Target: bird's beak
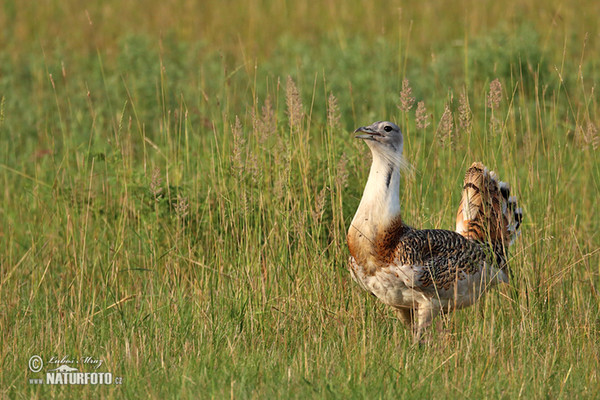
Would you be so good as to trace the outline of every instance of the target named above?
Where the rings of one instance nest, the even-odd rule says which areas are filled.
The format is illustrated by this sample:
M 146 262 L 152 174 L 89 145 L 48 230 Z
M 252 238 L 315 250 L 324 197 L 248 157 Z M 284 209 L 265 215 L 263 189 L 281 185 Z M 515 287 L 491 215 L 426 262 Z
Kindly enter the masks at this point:
M 362 135 L 355 135 L 355 138 L 369 140 L 375 140 L 374 136 L 380 136 L 382 135 L 378 132 L 369 127 L 358 127 L 353 133 L 357 133 L 361 132 L 366 134 Z

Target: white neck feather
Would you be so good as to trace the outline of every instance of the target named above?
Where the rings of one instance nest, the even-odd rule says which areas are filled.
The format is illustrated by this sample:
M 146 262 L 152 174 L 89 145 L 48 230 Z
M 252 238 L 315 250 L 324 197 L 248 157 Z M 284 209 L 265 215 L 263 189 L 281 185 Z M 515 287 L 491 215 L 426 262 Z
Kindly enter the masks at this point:
M 373 159 L 368 180 L 360 204 L 349 229 L 349 236 L 357 233 L 370 240 L 373 239 L 378 231 L 385 228 L 395 219 L 400 215 L 399 191 L 400 179 L 400 174 L 399 161 L 395 154 L 383 154 L 379 152 L 373 152 Z

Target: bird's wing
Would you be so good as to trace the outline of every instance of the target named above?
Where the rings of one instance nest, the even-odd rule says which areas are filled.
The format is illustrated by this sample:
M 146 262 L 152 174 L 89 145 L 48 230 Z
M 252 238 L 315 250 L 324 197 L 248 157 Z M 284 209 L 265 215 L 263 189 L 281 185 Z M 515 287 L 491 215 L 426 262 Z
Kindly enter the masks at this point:
M 485 261 L 490 259 L 484 246 L 469 240 L 454 232 L 442 230 L 412 230 L 399 240 L 394 256 L 394 264 L 401 274 L 407 286 L 423 292 L 438 292 L 442 290 L 450 290 L 456 282 L 464 281 L 476 276 L 480 273 Z

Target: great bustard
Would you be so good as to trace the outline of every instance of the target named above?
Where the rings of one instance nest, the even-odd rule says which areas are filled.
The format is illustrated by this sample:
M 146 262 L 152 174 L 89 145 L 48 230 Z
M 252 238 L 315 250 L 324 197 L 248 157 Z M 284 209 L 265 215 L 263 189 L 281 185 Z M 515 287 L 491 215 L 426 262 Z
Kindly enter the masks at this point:
M 487 289 L 501 282 L 508 282 L 507 249 L 518 234 L 522 215 L 514 197 L 510 197 L 508 184 L 497 180 L 495 173 L 489 171 L 480 163 L 473 163 L 466 173 L 461 202 L 458 210 L 456 232 L 445 230 L 421 230 L 406 225 L 402 219 L 399 200 L 400 170 L 402 165 L 403 137 L 399 127 L 391 122 L 384 121 L 356 129 L 356 138 L 363 139 L 371 149 L 373 160 L 363 196 L 348 231 L 347 241 L 351 255 L 349 266 L 352 277 L 364 289 L 395 309 L 400 320 L 410 327 L 416 340 L 420 339 L 424 331 L 438 313 L 466 307 L 476 302 Z

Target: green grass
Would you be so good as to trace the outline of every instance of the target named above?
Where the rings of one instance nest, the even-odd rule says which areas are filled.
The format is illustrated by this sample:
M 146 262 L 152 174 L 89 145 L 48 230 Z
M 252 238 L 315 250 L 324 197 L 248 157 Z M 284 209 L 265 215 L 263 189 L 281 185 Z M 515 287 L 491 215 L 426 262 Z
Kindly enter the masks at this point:
M 251 0 L 200 5 L 179 1 L 145 3 L 108 1 L 84 8 L 75 0 L 27 6 L 6 0 L 0 13 L 0 199 L 0 396 L 14 398 L 83 397 L 384 398 L 596 398 L 600 392 L 600 153 L 598 86 L 600 51 L 596 2 L 586 0 L 576 8 L 560 2 L 423 2 L 398 9 L 383 2 L 272 2 Z M 464 170 L 479 159 L 511 183 L 526 213 L 522 234 L 512 253 L 513 280 L 470 308 L 439 319 L 428 346 L 412 347 L 411 336 L 388 309 L 358 288 L 348 276 L 345 232 L 360 199 L 371 159 L 365 145 L 353 140 L 352 129 L 384 118 L 399 122 L 405 135 L 405 155 L 416 171 L 401 182 L 403 214 L 410 225 L 452 229 Z M 31 385 L 28 361 L 32 355 L 77 359 L 88 356 L 105 361 L 100 370 L 123 378 L 123 384 L 100 387 Z M 398 109 L 403 80 L 407 78 L 416 101 L 408 112 Z M 499 103 L 491 108 L 487 96 L 495 78 L 503 86 Z M 417 127 L 415 109 L 423 100 L 430 126 Z M 440 122 L 446 106 L 453 123 L 451 132 Z

